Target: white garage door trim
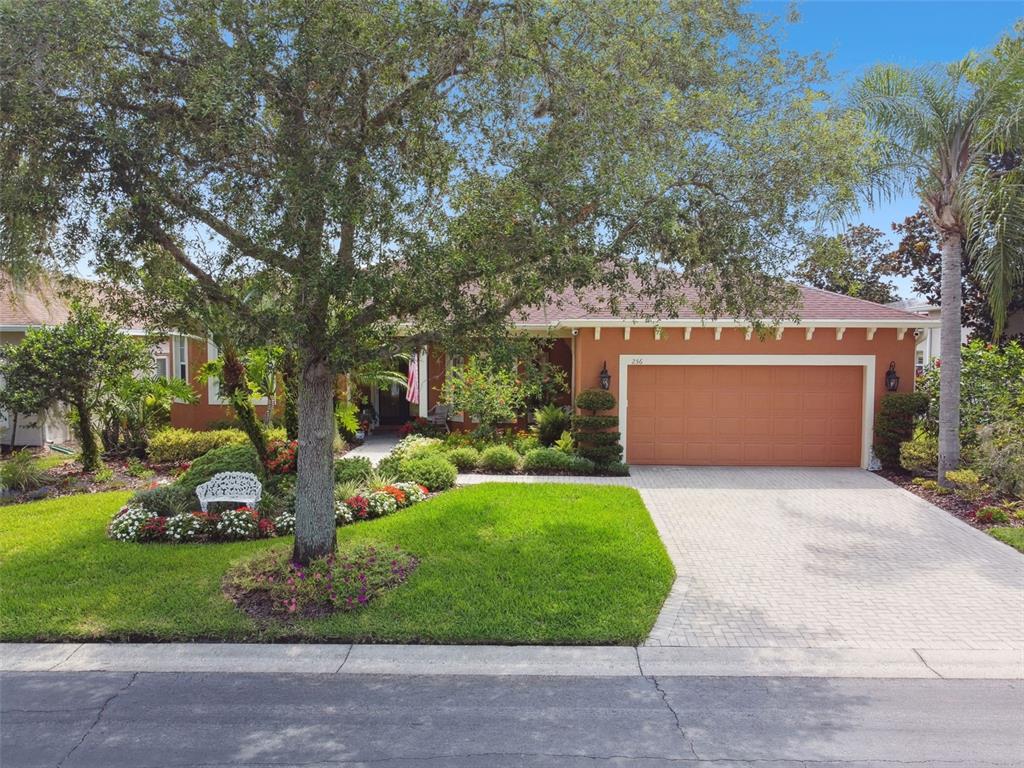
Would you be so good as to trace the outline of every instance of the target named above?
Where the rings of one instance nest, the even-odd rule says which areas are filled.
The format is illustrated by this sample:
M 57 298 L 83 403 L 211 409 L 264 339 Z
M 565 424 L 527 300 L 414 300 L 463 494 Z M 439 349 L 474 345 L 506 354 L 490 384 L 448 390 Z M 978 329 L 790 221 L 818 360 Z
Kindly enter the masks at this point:
M 673 354 L 633 355 L 619 355 L 619 421 L 624 461 L 629 462 L 627 437 L 628 421 L 628 375 L 630 366 L 669 366 L 673 365 L 716 366 L 858 366 L 863 367 L 863 381 L 861 467 L 867 469 L 871 455 L 875 378 L 875 357 L 871 355 L 677 355 Z

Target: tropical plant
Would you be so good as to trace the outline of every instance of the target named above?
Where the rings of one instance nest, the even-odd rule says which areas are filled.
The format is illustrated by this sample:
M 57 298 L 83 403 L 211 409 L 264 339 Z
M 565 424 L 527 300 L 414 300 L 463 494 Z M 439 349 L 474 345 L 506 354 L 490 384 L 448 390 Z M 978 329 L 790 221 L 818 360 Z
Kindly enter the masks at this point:
M 0 462 L 0 489 L 8 488 L 23 491 L 35 489 L 42 484 L 45 476 L 45 471 L 41 463 L 27 448 L 13 453 L 8 459 Z
M 909 70 L 894 66 L 877 66 L 862 77 L 853 90 L 853 99 L 880 137 L 877 188 L 887 193 L 913 188 L 919 193 L 934 229 L 939 234 L 942 257 L 941 362 L 939 408 L 939 483 L 948 484 L 945 473 L 958 467 L 960 460 L 959 422 L 960 388 L 961 267 L 965 242 L 988 293 L 998 334 L 1011 293 L 1024 279 L 1021 234 L 1024 230 L 1020 154 L 1024 141 L 1024 59 L 1019 38 L 1004 39 L 994 55 L 983 57 L 970 56 L 941 69 Z
M 554 404 L 549 404 L 534 411 L 534 431 L 542 447 L 551 447 L 570 426 L 570 416 L 563 408 Z
M 783 279 L 791 244 L 812 212 L 852 191 L 864 142 L 861 122 L 830 107 L 820 59 L 780 52 L 773 24 L 738 4 L 648 0 L 521 3 L 293 0 L 109 3 L 90 0 L 39 0 L 5 4 L 0 23 L 4 55 L 4 129 L 0 134 L 0 248 L 6 264 L 75 263 L 88 252 L 98 268 L 153 304 L 169 300 L 221 307 L 246 334 L 293 350 L 300 441 L 294 557 L 300 564 L 332 553 L 336 539 L 332 503 L 332 406 L 337 376 L 392 356 L 400 329 L 417 328 L 408 345 L 438 342 L 471 354 L 508 337 L 509 316 L 567 288 L 595 284 L 665 317 L 684 300 L 667 266 L 685 270 L 700 312 L 755 319 L 787 313 L 797 295 Z M 621 291 L 630 272 L 636 297 Z
M 96 411 L 120 389 L 131 386 L 128 380 L 147 371 L 152 363 L 146 343 L 122 333 L 117 325 L 104 318 L 98 310 L 83 303 L 75 302 L 66 322 L 62 325 L 29 329 L 21 341 L 3 350 L 4 367 L 17 371 L 11 382 L 16 384 L 45 381 L 52 400 L 75 410 L 72 422 L 80 444 L 83 469 L 89 473 L 100 467 L 100 456 L 95 424 Z
M 139 455 L 147 450 L 152 435 L 159 429 L 169 424 L 171 405 L 176 401 L 194 403 L 197 397 L 191 386 L 183 380 L 160 377 L 136 376 L 125 376 L 117 379 L 109 389 L 107 396 L 96 407 L 104 448 L 108 451 L 122 451 Z

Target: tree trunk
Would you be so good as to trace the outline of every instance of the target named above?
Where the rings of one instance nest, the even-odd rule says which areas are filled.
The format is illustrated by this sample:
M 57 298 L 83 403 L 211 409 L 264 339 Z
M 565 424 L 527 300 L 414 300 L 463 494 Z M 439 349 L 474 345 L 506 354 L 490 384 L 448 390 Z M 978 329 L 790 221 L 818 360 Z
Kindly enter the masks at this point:
M 12 410 L 12 426 L 10 438 L 9 452 L 12 453 L 14 452 L 18 422 L 18 414 L 17 410 Z
M 294 561 L 304 564 L 315 558 L 326 556 L 334 552 L 336 544 L 336 528 L 333 493 L 333 441 L 335 429 L 333 411 L 334 379 L 323 355 L 312 353 L 305 358 L 298 395 L 298 437 Z
M 947 487 L 952 484 L 946 480 L 946 472 L 957 469 L 960 462 L 960 449 L 959 428 L 960 424 L 961 326 L 962 291 L 961 286 L 962 244 L 959 233 L 945 233 L 941 243 L 941 316 L 939 417 L 938 440 L 939 444 L 938 479 L 940 484 Z
M 85 402 L 80 400 L 75 407 L 78 415 L 77 426 L 81 448 L 83 471 L 90 472 L 100 469 L 100 459 L 95 436 L 91 419 L 91 413 Z

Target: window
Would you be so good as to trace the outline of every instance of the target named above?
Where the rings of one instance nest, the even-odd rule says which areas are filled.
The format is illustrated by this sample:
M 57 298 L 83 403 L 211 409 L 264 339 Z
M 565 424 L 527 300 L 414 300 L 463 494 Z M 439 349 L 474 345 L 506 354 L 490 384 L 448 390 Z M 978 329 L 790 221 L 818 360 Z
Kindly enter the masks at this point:
M 156 356 L 154 359 L 154 376 L 157 378 L 168 378 L 170 373 L 169 368 L 169 359 L 165 356 Z
M 178 336 L 176 339 L 176 351 L 177 369 L 176 373 L 178 378 L 184 381 L 188 381 L 187 356 L 187 341 L 185 336 Z

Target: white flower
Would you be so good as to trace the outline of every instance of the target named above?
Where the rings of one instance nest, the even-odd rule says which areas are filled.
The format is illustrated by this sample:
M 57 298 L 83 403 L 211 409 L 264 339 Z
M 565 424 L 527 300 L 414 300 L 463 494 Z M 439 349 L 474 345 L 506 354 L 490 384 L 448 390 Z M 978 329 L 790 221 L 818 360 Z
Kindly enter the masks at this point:
M 157 515 L 140 507 L 127 506 L 122 508 L 112 521 L 108 530 L 108 535 L 112 538 L 119 541 L 136 541 L 143 525 L 150 519 Z

